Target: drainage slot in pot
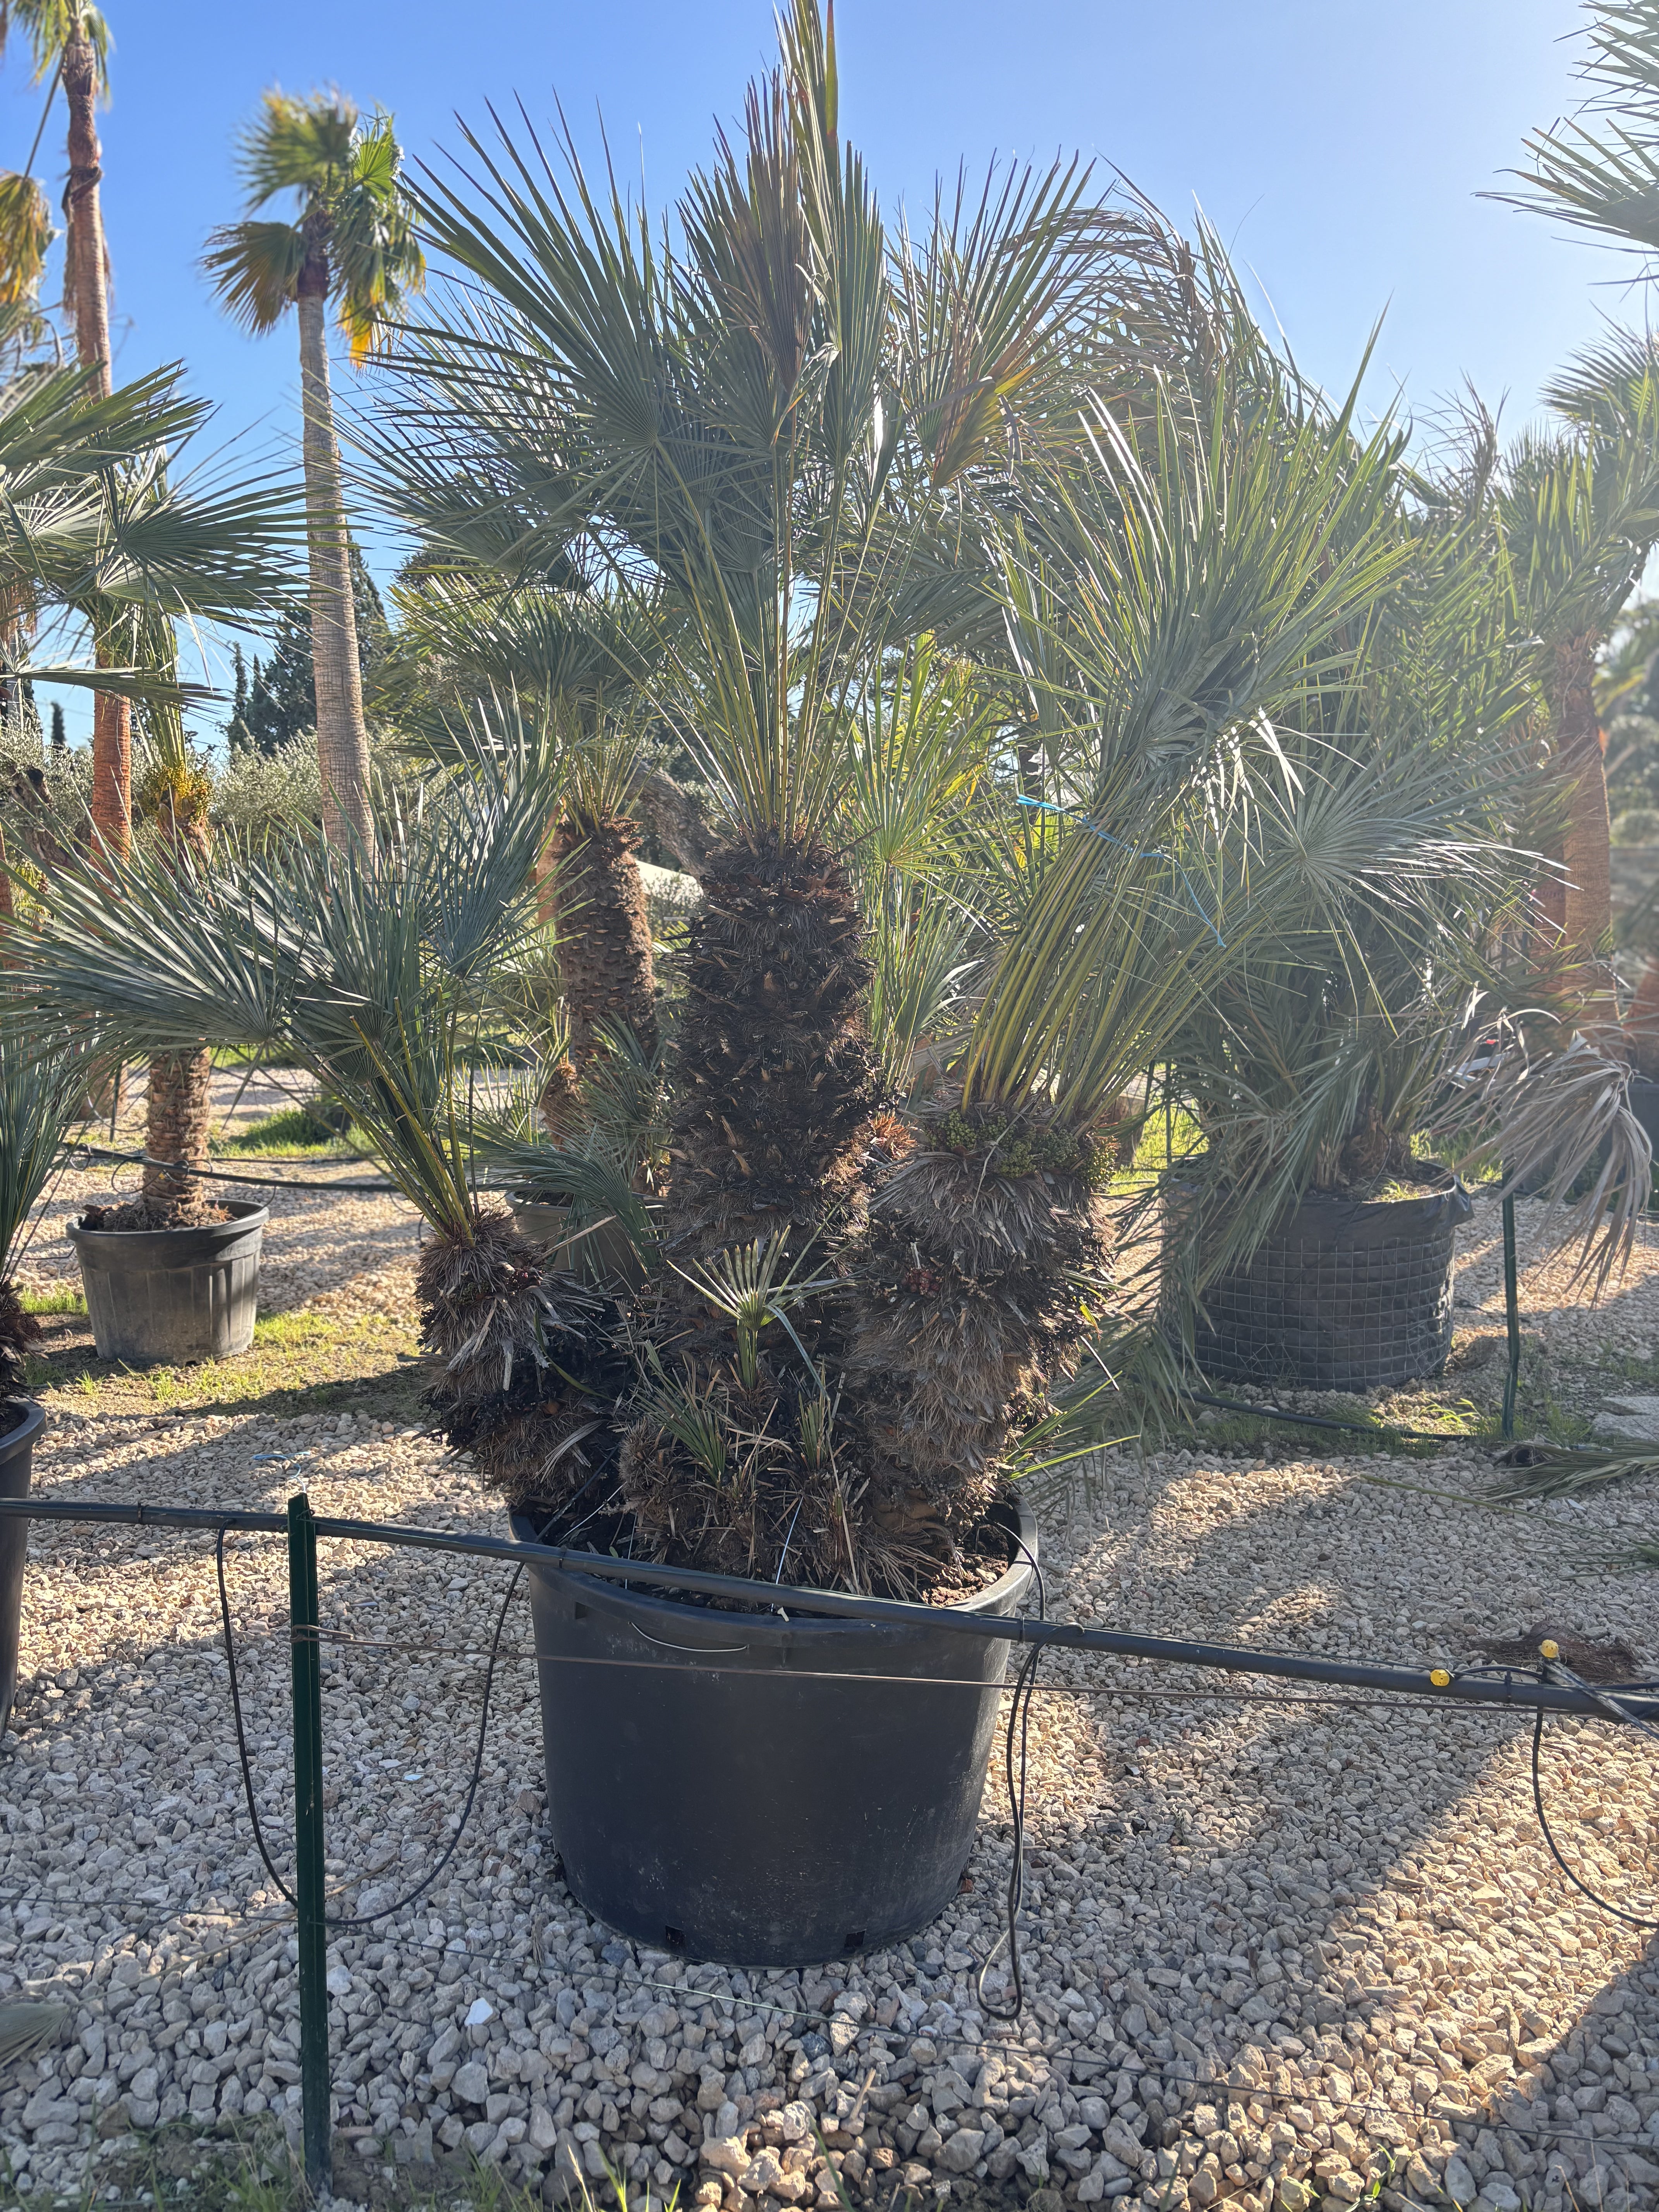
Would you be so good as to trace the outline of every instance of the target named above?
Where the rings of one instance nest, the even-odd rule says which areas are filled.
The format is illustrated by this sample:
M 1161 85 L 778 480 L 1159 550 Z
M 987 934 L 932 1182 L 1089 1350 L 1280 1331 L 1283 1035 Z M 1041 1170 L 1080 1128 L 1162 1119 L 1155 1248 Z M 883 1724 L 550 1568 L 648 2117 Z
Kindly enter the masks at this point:
M 684 1933 L 677 1928 L 665 1925 L 664 1936 L 666 1947 L 672 1951 L 683 1951 L 685 1948 L 685 1938 Z
M 844 1954 L 852 1954 L 861 1950 L 865 1943 L 866 1931 L 861 1929 L 849 1932 L 844 1939 L 842 1948 Z

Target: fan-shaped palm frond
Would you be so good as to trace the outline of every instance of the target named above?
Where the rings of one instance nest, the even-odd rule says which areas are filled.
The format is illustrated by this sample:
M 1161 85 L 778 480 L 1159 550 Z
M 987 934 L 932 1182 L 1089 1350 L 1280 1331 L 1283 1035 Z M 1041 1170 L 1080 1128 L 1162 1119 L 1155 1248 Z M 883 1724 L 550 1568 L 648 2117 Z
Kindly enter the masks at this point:
M 211 234 L 204 263 L 211 284 L 235 319 L 254 332 L 271 330 L 296 301 L 307 265 L 333 301 L 355 359 L 380 342 L 387 325 L 404 312 L 409 295 L 423 283 L 424 265 L 401 180 L 401 157 L 391 117 L 378 112 L 364 124 L 354 102 L 337 92 L 295 96 L 274 88 L 264 95 L 258 117 L 243 135 L 239 157 L 250 216 Z M 291 192 L 301 201 L 298 217 L 289 222 L 252 218 L 269 201 Z
M 1659 252 L 1659 8 L 1653 0 L 1591 0 L 1589 52 L 1581 73 L 1593 91 L 1577 117 L 1533 133 L 1525 143 L 1528 167 L 1512 173 L 1527 190 L 1489 196 L 1649 254 Z
M 30 176 L 0 171 L 0 305 L 15 307 L 33 302 L 37 295 L 47 252 L 56 235 L 43 188 Z
M 403 1193 L 438 1226 L 465 1243 L 473 1215 L 470 1141 L 455 1081 L 458 1060 L 477 1023 L 490 971 L 521 923 L 547 806 L 549 763 L 532 738 L 513 749 L 479 744 L 462 800 L 433 800 L 383 825 L 383 853 L 374 867 L 309 836 L 298 836 L 276 854 L 230 852 L 207 863 L 163 863 L 144 853 L 56 878 L 50 915 L 19 959 L 41 1006 L 74 1006 L 92 1013 L 123 1046 L 141 1051 L 176 1049 L 202 1036 L 285 1051 L 349 1106 Z

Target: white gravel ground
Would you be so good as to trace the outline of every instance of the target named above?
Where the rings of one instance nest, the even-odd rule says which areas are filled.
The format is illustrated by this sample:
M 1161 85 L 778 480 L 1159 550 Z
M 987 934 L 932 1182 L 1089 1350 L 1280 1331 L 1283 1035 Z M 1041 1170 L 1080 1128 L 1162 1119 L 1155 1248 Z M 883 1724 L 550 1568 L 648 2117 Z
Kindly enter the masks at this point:
M 805 1975 L 741 1974 L 639 1951 L 586 1919 L 550 1871 L 532 1670 L 516 1657 L 501 1670 L 477 1808 L 448 1868 L 421 1902 L 332 1954 L 337 2128 L 392 2169 L 469 2151 L 560 2197 L 570 2169 L 623 2166 L 651 2191 L 735 2212 L 833 2205 L 825 2149 L 854 2203 L 940 2195 L 1178 2212 L 1229 2198 L 1243 2211 L 1453 2201 L 1486 2212 L 1659 2207 L 1659 1949 L 1570 1889 L 1544 1850 L 1529 1807 L 1527 1729 L 1509 1717 L 1256 1690 L 1189 1671 L 1050 1658 L 1033 1726 L 1024 2021 L 1004 2029 L 975 2009 L 976 1967 L 998 1934 L 1012 1837 L 998 1765 L 988 1789 L 970 1892 L 911 1946 Z M 285 1908 L 253 1853 L 238 1778 L 209 1543 L 144 1531 L 40 1528 L 32 1540 L 19 1710 L 0 1766 L 0 1997 L 61 1996 L 73 2008 L 63 2042 L 0 2079 L 0 2135 L 18 2197 L 50 2202 L 132 2124 L 299 2116 L 294 1950 Z M 1635 1534 L 1659 1535 L 1659 1478 L 1564 1504 L 1499 1512 L 1422 1493 L 1468 1491 L 1487 1471 L 1474 1450 L 1428 1462 L 1115 1455 L 1042 1509 L 1049 1612 L 1171 1634 L 1453 1665 L 1537 1622 L 1625 1638 L 1659 1674 L 1654 1572 L 1607 1565 Z M 503 1577 L 343 1546 L 325 1554 L 324 1618 L 346 1635 L 326 1674 L 331 1869 L 342 1911 L 398 1898 L 452 1836 L 473 1753 L 483 1667 Z M 302 1482 L 321 1511 L 500 1531 L 501 1512 L 426 1439 L 344 1418 L 119 1417 L 56 1411 L 36 1456 L 40 1493 L 276 1509 Z M 1626 1911 L 1653 1917 L 1659 1841 L 1659 1745 L 1571 1722 L 1546 1737 L 1546 1790 L 1571 1864 Z M 415 1223 L 395 1200 L 275 1194 L 263 1304 L 337 1310 L 409 1296 Z M 232 1539 L 226 1555 L 262 1816 L 282 1865 L 291 1842 L 284 1557 L 276 1540 Z M 1595 1397 L 1659 1347 L 1659 1238 L 1645 1229 L 1632 1273 L 1595 1314 L 1576 1304 L 1564 1264 L 1535 1262 L 1538 1208 L 1521 1209 L 1527 1324 Z M 1482 1201 L 1464 1236 L 1459 1326 L 1501 1326 L 1496 1206 Z M 70 1272 L 61 1217 L 112 1186 L 100 1170 L 56 1192 L 28 1260 L 38 1282 Z M 528 1646 L 528 1606 L 518 1600 L 507 1633 Z
M 1215 1699 L 1216 1678 L 1072 1659 L 1050 1661 L 1034 1728 L 1025 2021 L 1000 2030 L 975 2009 L 975 1966 L 994 1936 L 1011 1844 L 1000 1784 L 988 1787 L 971 1893 L 908 1948 L 800 1975 L 740 1975 L 635 1950 L 586 1920 L 548 1870 L 532 1674 L 522 1660 L 505 1668 L 477 1809 L 451 1866 L 421 1904 L 334 1954 L 337 2124 L 391 2165 L 463 2147 L 559 2192 L 560 2162 L 623 2162 L 642 2184 L 741 2212 L 829 2202 L 814 2121 L 855 2201 L 945 2189 L 963 2198 L 1058 2191 L 1038 2212 L 1121 2197 L 1168 2212 L 1231 2197 L 1245 2212 L 1354 2201 L 1386 2170 L 1386 2198 L 1617 2208 L 1659 2202 L 1659 1966 L 1641 1937 L 1570 1892 L 1546 1858 L 1526 1802 L 1524 1729 L 1511 1718 L 1322 1699 Z M 240 1795 L 207 1542 L 136 1531 L 49 1528 L 33 1538 L 16 1742 L 0 1771 L 0 1995 L 62 1993 L 75 2008 L 66 2041 L 0 2087 L 0 2131 L 21 2195 L 53 2194 L 79 2171 L 91 2136 L 189 2114 L 205 2124 L 270 2110 L 297 2124 L 294 1953 L 280 1903 L 253 1855 Z M 1219 1462 L 1115 1456 L 1043 1516 L 1052 1613 L 1321 1651 L 1458 1659 L 1539 1619 L 1626 1636 L 1651 1661 L 1653 1575 L 1601 1565 L 1609 1545 L 1653 1527 L 1659 1480 L 1607 1491 L 1586 1506 L 1475 1510 L 1364 1479 L 1466 1486 L 1477 1462 Z M 359 1910 L 390 1901 L 441 1849 L 460 1803 L 501 1577 L 343 1546 L 325 1555 L 324 1617 L 349 1635 L 434 1647 L 412 1654 L 343 1648 L 326 1678 L 331 1873 Z M 275 1507 L 303 1480 L 321 1511 L 498 1528 L 501 1515 L 425 1440 L 346 1424 L 55 1419 L 37 1457 L 42 1493 Z M 1629 1909 L 1652 1911 L 1659 1758 L 1642 1740 L 1571 1723 L 1549 1732 L 1547 1784 L 1573 1863 Z M 262 1811 L 284 1857 L 289 1840 L 284 1562 L 278 1541 L 233 1539 L 227 1559 Z M 518 1601 L 507 1633 L 527 1644 L 528 1607 Z

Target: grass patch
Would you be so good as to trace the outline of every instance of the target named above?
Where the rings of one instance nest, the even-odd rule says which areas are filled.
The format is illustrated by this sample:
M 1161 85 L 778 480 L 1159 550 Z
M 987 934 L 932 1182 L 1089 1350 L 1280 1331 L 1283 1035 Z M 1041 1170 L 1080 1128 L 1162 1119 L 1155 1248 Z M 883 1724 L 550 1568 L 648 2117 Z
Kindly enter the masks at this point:
M 44 1403 L 85 1412 L 90 1402 L 105 1413 L 130 1414 L 162 1410 L 243 1414 L 263 1412 L 282 1416 L 349 1407 L 379 1419 L 414 1418 L 421 1380 L 415 1316 L 373 1313 L 345 1316 L 308 1311 L 259 1317 L 250 1351 L 232 1358 L 185 1366 L 141 1369 L 98 1359 L 89 1345 L 79 1344 L 29 1358 L 27 1387 Z
M 186 2212 L 311 2212 L 315 2203 L 279 2130 L 257 2122 L 231 2136 L 204 2131 L 182 2120 L 149 2133 L 104 2161 L 82 2186 L 76 2212 L 91 2212 L 112 2200 L 122 2207 L 179 2208 Z M 378 2141 L 337 2139 L 333 2152 L 334 2193 L 378 2212 L 543 2212 L 544 2198 L 466 2155 L 441 2154 L 434 2165 L 397 2166 Z M 572 2201 L 572 2212 L 647 2212 L 647 2193 L 620 2179 L 590 2189 L 586 2181 Z M 653 2212 L 676 2212 L 678 2188 L 665 2202 L 653 2191 L 648 2200 Z M 5 2180 L 11 2182 L 9 2160 L 2 2154 Z
M 1361 1406 L 1353 1409 L 1321 1407 L 1324 1418 L 1355 1421 L 1355 1430 L 1316 1428 L 1264 1413 L 1218 1413 L 1160 1439 L 1162 1448 L 1187 1449 L 1220 1455 L 1269 1452 L 1304 1459 L 1321 1455 L 1346 1456 L 1381 1455 L 1417 1459 L 1434 1456 L 1438 1444 L 1401 1437 L 1373 1409 Z M 1466 1432 L 1448 1429 L 1448 1438 Z M 1419 1426 L 1414 1420 L 1401 1425 Z
M 368 1156 L 347 1137 L 328 1134 L 305 1107 L 289 1107 L 265 1115 L 230 1135 L 213 1138 L 209 1147 L 212 1157 L 255 1158 L 298 1154 L 321 1161 L 331 1158 L 357 1158 Z
M 1152 1114 L 1140 1133 L 1130 1172 L 1139 1176 L 1164 1171 L 1168 1165 L 1179 1163 L 1184 1157 L 1204 1151 L 1206 1140 L 1200 1125 L 1184 1106 L 1177 1106 L 1167 1121 L 1162 1107 L 1155 1103 Z
M 83 1291 L 77 1286 L 68 1284 L 46 1291 L 22 1291 L 21 1300 L 24 1311 L 37 1316 L 85 1316 L 87 1310 Z

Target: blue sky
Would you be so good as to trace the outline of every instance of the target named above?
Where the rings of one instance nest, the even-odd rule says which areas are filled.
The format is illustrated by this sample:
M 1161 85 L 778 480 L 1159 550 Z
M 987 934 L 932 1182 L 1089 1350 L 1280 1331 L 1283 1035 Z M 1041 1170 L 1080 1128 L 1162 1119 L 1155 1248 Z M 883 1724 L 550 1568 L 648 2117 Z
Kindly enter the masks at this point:
M 1619 259 L 1475 196 L 1516 160 L 1524 131 L 1574 106 L 1577 7 L 1560 0 L 1060 0 L 997 7 L 976 0 L 845 0 L 838 11 L 842 129 L 863 148 L 886 200 L 924 201 L 937 171 L 1077 149 L 1122 172 L 1180 221 L 1201 204 L 1306 368 L 1330 387 L 1347 385 L 1376 317 L 1386 315 L 1366 397 L 1380 408 L 1401 387 L 1419 418 L 1468 377 L 1519 427 L 1548 372 L 1594 333 L 1601 315 L 1642 316 Z M 773 52 L 769 0 L 461 7 L 426 0 L 110 0 L 114 101 L 103 120 L 105 217 L 114 272 L 118 374 L 183 358 L 193 388 L 220 406 L 213 440 L 237 437 L 250 459 L 289 456 L 295 437 L 296 334 L 247 340 L 217 314 L 196 265 L 206 228 L 239 212 L 232 142 L 264 86 L 331 83 L 392 109 L 411 156 L 458 145 L 455 112 L 478 124 L 518 95 L 539 125 L 560 97 L 584 146 L 596 149 L 601 112 L 616 158 L 659 205 L 707 149 L 712 120 L 735 117 L 745 77 Z M 21 165 L 42 102 L 18 48 L 0 75 L 0 162 Z M 48 125 L 40 170 L 54 193 L 62 187 L 62 103 Z

